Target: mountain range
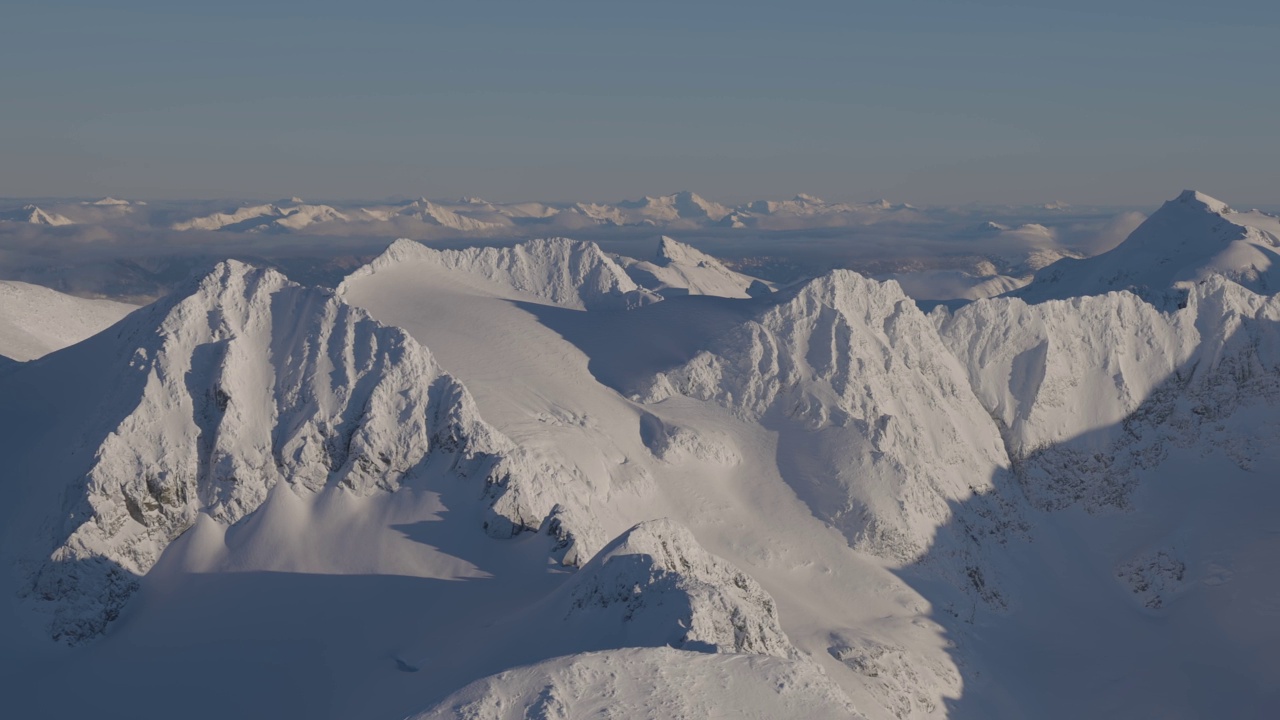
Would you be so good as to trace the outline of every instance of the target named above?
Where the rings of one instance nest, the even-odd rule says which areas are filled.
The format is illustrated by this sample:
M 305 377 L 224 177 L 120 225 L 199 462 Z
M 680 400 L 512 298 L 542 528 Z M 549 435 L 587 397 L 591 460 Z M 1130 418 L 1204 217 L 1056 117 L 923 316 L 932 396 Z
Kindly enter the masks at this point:
M 443 248 L 400 239 L 331 290 L 297 284 L 276 271 L 227 260 L 104 328 L 66 329 L 62 349 L 0 366 L 0 451 L 7 460 L 0 504 L 0 590 L 15 601 L 0 617 L 0 680 L 23 717 L 126 713 L 133 717 L 580 717 L 589 715 L 687 717 L 1268 717 L 1277 702 L 1276 512 L 1280 507 L 1280 300 L 1268 290 L 1277 219 L 1188 192 L 1169 202 L 1109 253 L 1026 267 L 1031 283 L 1004 295 L 924 309 L 897 283 L 839 269 L 783 287 L 749 276 L 667 236 L 638 259 L 608 252 L 593 242 L 554 237 L 503 247 Z M 738 212 L 686 194 L 617 206 L 618 217 L 721 222 Z M 225 215 L 264 230 L 295 215 L 276 203 L 264 215 Z M 820 201 L 804 198 L 742 212 L 799 214 Z M 449 217 L 419 202 L 414 223 Z M 1036 236 L 1036 227 L 979 230 Z M 88 312 L 51 310 L 52 323 Z

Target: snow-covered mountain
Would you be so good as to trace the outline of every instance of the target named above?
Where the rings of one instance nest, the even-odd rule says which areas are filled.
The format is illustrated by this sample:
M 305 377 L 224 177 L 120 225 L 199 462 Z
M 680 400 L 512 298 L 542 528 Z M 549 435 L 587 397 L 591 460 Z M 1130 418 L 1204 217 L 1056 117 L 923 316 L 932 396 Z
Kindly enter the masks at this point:
M 482 414 L 516 442 L 556 454 L 578 470 L 591 492 L 576 504 L 599 521 L 607 538 L 651 517 L 671 517 L 691 529 L 700 544 L 737 566 L 775 599 L 782 629 L 798 651 L 823 667 L 860 708 L 896 707 L 905 718 L 941 707 L 945 695 L 956 692 L 958 675 L 937 642 L 936 625 L 910 621 L 915 612 L 889 602 L 873 588 L 892 587 L 911 593 L 893 574 L 849 551 L 848 539 L 817 518 L 778 472 L 778 433 L 713 407 L 673 397 L 655 405 L 636 405 L 599 379 L 616 373 L 638 378 L 651 366 L 694 355 L 716 322 L 727 328 L 762 311 L 758 300 L 677 296 L 624 311 L 615 306 L 583 312 L 440 271 L 438 267 L 388 253 L 373 272 L 358 272 L 344 282 L 341 296 L 444 353 L 440 359 L 474 389 Z M 851 669 L 850 659 L 871 649 L 884 661 L 867 661 L 866 668 L 883 668 L 873 681 Z M 868 616 L 878 617 L 877 628 L 851 633 Z M 691 627 L 686 619 L 678 635 L 661 634 L 664 643 L 678 640 Z M 530 645 L 513 625 L 508 643 Z M 587 633 L 593 637 L 616 637 L 607 627 Z M 914 669 L 911 676 L 898 669 L 898 658 Z M 637 558 L 616 564 L 649 568 Z M 432 650 L 424 647 L 410 662 L 414 665 Z M 626 586 L 648 587 L 644 582 L 628 580 Z M 688 608 L 684 599 L 666 606 Z M 644 568 L 635 577 L 654 576 Z
M 1211 276 L 1192 285 L 1181 309 L 1165 313 L 1127 291 L 1031 305 L 1014 298 L 979 301 L 950 314 L 940 310 L 933 313 L 944 339 L 966 365 L 978 396 L 1003 428 L 1011 454 L 1021 462 L 1024 475 L 1033 473 L 1047 485 L 1033 487 L 1032 497 L 1043 504 L 1127 507 L 1141 469 L 1159 466 L 1168 456 L 1163 444 L 1223 444 L 1234 461 L 1250 467 L 1265 445 L 1280 437 L 1271 422 L 1254 427 L 1226 427 L 1219 422 L 1260 402 L 1266 408 L 1280 390 L 1280 298 L 1256 294 L 1221 276 Z
M 641 398 L 652 404 L 679 395 L 720 403 L 748 421 L 758 421 L 780 433 L 778 464 L 783 476 L 819 517 L 845 534 L 852 547 L 896 562 L 912 563 L 943 543 L 954 543 L 963 557 L 966 538 L 994 534 L 1002 537 L 1022 522 L 994 494 L 1010 467 L 997 427 L 972 392 L 962 367 L 943 345 L 927 319 L 895 283 L 880 283 L 847 271 L 835 271 L 788 293 L 789 297 L 742 326 L 680 368 L 660 374 Z M 953 506 L 967 503 L 976 512 L 958 522 L 966 532 L 945 540 L 937 536 L 952 526 Z
M 41 286 L 12 281 L 0 281 L 0 356 L 25 362 L 80 341 L 110 326 L 134 310 L 137 306 L 105 300 L 84 299 L 64 294 Z
M 414 220 L 432 226 L 439 227 L 461 232 L 482 232 L 494 230 L 509 226 L 509 223 L 488 221 L 477 219 L 426 199 L 422 198 L 403 205 L 378 208 L 362 208 L 361 212 L 366 219 L 379 222 L 395 222 L 401 220 Z M 483 200 L 465 203 L 467 211 L 475 212 L 479 210 L 497 214 L 497 210 Z
M 436 250 L 407 239 L 397 240 L 380 256 L 352 276 L 354 278 L 377 273 L 384 268 L 414 265 L 426 272 L 442 273 L 454 279 L 481 284 L 500 294 L 579 309 L 636 307 L 660 300 L 659 296 L 638 286 L 622 268 L 592 243 L 559 238 L 532 241 L 508 248 L 477 248 L 462 250 Z
M 898 284 L 840 269 L 769 294 L 700 251 L 665 238 L 647 260 L 607 254 L 594 243 L 555 238 L 502 247 L 439 249 L 401 239 L 331 292 L 293 284 L 278 273 L 230 262 L 91 338 L 33 362 L 0 366 L 0 452 L 7 470 L 0 492 L 0 591 L 22 600 L 0 617 L 0 674 L 16 703 L 67 717 L 116 709 L 112 697 L 148 696 L 133 715 L 164 717 L 180 704 L 190 716 L 563 717 L 594 713 L 714 716 L 728 711 L 783 717 L 1267 717 L 1279 668 L 1275 522 L 1280 495 L 1280 303 L 1226 273 L 1190 277 L 1179 309 L 1126 290 L 1040 302 L 1001 296 L 924 314 Z M 1013 222 L 980 230 L 1008 240 L 1005 268 L 1060 245 L 1052 227 Z M 793 206 L 741 210 L 782 217 L 823 203 L 799 197 Z M 448 209 L 475 218 L 503 207 L 478 200 Z M 1235 215 L 1192 196 L 1192 217 Z M 915 212 L 890 206 L 852 212 Z
M 0 212 L 0 221 L 6 221 L 47 226 L 60 226 L 73 224 L 72 220 L 61 214 L 48 212 L 33 204 L 29 204 L 17 209 Z
M 659 240 L 657 251 L 651 260 L 639 260 L 618 256 L 616 260 L 636 283 L 648 290 L 665 295 L 682 294 L 742 298 L 767 294 L 773 290 L 764 281 L 730 270 L 715 258 L 692 247 L 663 235 Z
M 278 485 L 305 496 L 332 490 L 360 496 L 393 491 L 414 482 L 468 482 L 486 507 L 475 520 L 498 538 L 540 528 L 551 507 L 531 508 L 528 498 L 553 486 L 559 469 L 518 448 L 480 419 L 465 387 L 438 367 L 430 353 L 398 329 L 384 327 L 324 291 L 299 287 L 276 273 L 228 261 L 176 295 L 135 314 L 97 338 L 5 376 L 10 418 L 36 413 L 36 404 L 49 401 L 49 378 L 85 366 L 118 378 L 75 399 L 87 411 L 71 419 L 81 449 L 48 468 L 17 462 L 18 473 L 38 472 L 42 484 L 63 486 L 61 505 L 43 508 L 50 521 L 21 562 L 28 571 L 25 591 L 50 616 L 52 636 L 74 644 L 103 633 L 171 542 L 203 519 L 233 526 L 264 504 Z
M 1248 288 L 1264 294 L 1280 291 L 1280 272 L 1276 262 L 1280 252 L 1280 218 L 1257 211 L 1238 212 L 1204 193 L 1188 190 L 1163 205 L 1116 248 L 1097 256 L 1081 260 L 1067 259 L 1040 269 L 1031 284 L 1013 294 L 1030 302 L 1102 294 L 1117 290 L 1129 290 L 1163 307 L 1177 305 L 1186 286 L 1214 274 L 1225 276 Z
M 831 227 L 856 226 L 918 218 L 917 209 L 908 204 L 895 204 L 883 199 L 867 203 L 856 203 L 830 202 L 808 194 L 800 194 L 788 201 L 758 200 L 735 207 L 719 221 L 719 226 L 731 228 L 796 229 L 807 227 Z
M 95 201 L 87 201 L 80 203 L 83 205 L 101 207 L 128 207 L 136 205 L 146 205 L 146 203 L 141 201 L 131 201 L 107 196 Z
M 173 224 L 171 229 L 179 231 L 197 230 L 212 231 L 258 232 L 263 231 L 277 232 L 298 231 L 318 223 L 347 222 L 349 216 L 328 205 L 318 205 L 308 204 L 297 198 L 292 198 L 288 203 L 273 203 L 241 207 L 228 212 L 220 212 L 193 218 Z
M 532 224 L 564 231 L 594 227 L 652 227 L 678 229 L 752 228 L 766 230 L 860 226 L 884 222 L 910 222 L 923 217 L 915 207 L 881 200 L 869 203 L 831 203 L 803 193 L 788 201 L 758 200 L 731 207 L 687 190 L 675 193 L 614 202 L 492 202 L 478 198 L 455 200 L 418 199 L 405 203 L 334 208 L 326 205 L 310 205 L 297 198 L 194 217 L 170 225 L 173 230 L 284 231 L 346 229 L 358 232 L 381 234 L 444 231 L 454 234 L 491 235 Z

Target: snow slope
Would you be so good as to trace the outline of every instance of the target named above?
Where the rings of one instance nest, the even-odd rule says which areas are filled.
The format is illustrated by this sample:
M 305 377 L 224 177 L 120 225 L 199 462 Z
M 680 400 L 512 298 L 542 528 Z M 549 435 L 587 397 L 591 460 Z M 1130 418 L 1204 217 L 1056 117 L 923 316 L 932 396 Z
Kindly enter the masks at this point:
M 1117 290 L 1129 290 L 1162 307 L 1171 307 L 1180 302 L 1185 286 L 1214 274 L 1223 275 L 1261 294 L 1280 291 L 1280 270 L 1275 262 L 1280 251 L 1280 219 L 1258 211 L 1238 212 L 1204 193 L 1188 190 L 1164 204 L 1114 249 L 1086 260 L 1065 259 L 1041 269 L 1030 285 L 1011 294 L 1033 303 L 1053 299 L 1102 294 Z
M 82 299 L 36 285 L 12 281 L 0 281 L 0 355 L 19 361 L 30 360 L 80 341 L 106 328 L 134 310 L 136 306 L 105 300 Z
M 679 294 L 708 295 L 731 298 L 744 298 L 770 292 L 771 288 L 761 280 L 732 271 L 715 258 L 692 247 L 663 235 L 659 240 L 658 247 L 653 260 L 637 260 L 617 256 L 617 261 L 637 284 L 658 294 L 669 295 Z

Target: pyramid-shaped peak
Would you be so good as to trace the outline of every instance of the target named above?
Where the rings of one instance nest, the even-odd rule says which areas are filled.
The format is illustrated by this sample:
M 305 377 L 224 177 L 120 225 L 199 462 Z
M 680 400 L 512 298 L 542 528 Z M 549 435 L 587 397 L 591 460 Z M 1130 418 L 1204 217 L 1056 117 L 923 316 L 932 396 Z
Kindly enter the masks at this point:
M 718 261 L 691 246 L 664 235 L 660 237 L 657 258 L 660 264 L 683 263 L 691 263 L 695 264 L 710 260 L 719 265 Z
M 1217 213 L 1231 212 L 1231 208 L 1226 203 L 1201 192 L 1189 189 L 1183 191 L 1176 199 L 1166 204 L 1176 203 L 1180 205 L 1197 206 L 1202 206 L 1210 212 Z

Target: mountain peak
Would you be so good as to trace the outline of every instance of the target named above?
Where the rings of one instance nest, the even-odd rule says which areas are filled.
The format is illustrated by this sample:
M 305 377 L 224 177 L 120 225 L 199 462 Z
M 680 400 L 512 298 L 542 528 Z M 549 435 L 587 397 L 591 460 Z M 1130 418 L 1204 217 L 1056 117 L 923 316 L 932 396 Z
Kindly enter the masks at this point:
M 1176 203 L 1181 205 L 1202 206 L 1210 212 L 1218 214 L 1231 211 L 1231 209 L 1226 203 L 1201 192 L 1189 189 L 1183 191 L 1178 197 L 1166 205 Z
M 658 251 L 656 256 L 660 265 L 667 265 L 684 261 L 691 261 L 695 264 L 706 259 L 706 255 L 688 245 L 679 242 L 668 236 L 660 236 Z
M 603 253 L 595 243 L 560 237 L 532 240 L 509 247 L 478 247 L 456 250 L 436 250 L 410 240 L 396 240 L 384 253 L 350 275 L 338 288 L 342 294 L 352 281 L 411 262 L 425 264 L 424 270 L 447 272 L 457 278 L 468 277 L 485 282 L 491 290 L 505 287 L 507 292 L 514 291 L 527 299 L 532 296 L 552 304 L 579 309 L 631 308 L 658 301 L 661 297 L 639 287 L 616 262 Z
M 73 221 L 60 214 L 48 212 L 33 204 L 28 204 L 17 210 L 0 213 L 0 220 L 7 220 L 38 225 L 57 226 L 73 224 Z
M 1161 206 L 1114 249 L 1091 258 L 1055 262 L 1038 271 L 1032 283 L 1010 294 L 1032 303 L 1085 295 L 1099 295 L 1118 290 L 1130 290 L 1147 301 L 1168 309 L 1184 301 L 1186 283 L 1198 282 L 1213 274 L 1222 275 L 1257 292 L 1268 293 L 1280 284 L 1280 266 L 1273 261 L 1277 232 L 1276 219 L 1261 213 L 1235 213 L 1226 203 L 1194 190 L 1187 190 Z

